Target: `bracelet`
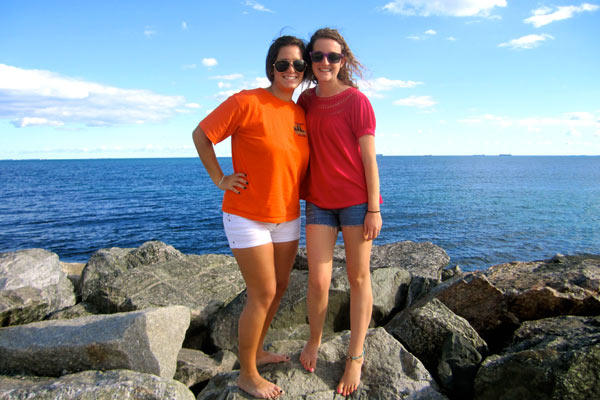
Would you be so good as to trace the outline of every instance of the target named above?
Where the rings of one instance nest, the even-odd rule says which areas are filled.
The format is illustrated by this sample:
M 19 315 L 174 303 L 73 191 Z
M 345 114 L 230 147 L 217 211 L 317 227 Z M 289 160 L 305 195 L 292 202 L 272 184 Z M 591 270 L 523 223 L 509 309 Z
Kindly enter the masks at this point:
M 376 211 L 373 211 L 367 210 L 368 213 L 380 213 L 380 210 Z
M 220 186 L 223 181 L 225 177 L 225 173 L 221 178 L 217 184 L 217 187 L 221 187 Z

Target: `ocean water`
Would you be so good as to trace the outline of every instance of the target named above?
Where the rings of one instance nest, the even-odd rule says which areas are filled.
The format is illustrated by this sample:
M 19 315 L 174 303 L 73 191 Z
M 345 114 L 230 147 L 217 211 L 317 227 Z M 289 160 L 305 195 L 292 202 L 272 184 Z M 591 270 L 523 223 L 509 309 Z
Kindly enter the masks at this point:
M 525 261 L 549 258 L 555 254 L 600 253 L 600 157 L 526 156 L 417 157 L 383 156 L 378 158 L 381 177 L 383 229 L 375 245 L 407 240 L 432 242 L 445 249 L 451 258 L 451 265 L 458 264 L 465 270 L 480 270 L 499 263 L 519 260 Z M 136 247 L 149 240 L 161 240 L 186 253 L 230 253 L 222 227 L 220 210 L 221 192 L 212 184 L 198 159 L 192 158 L 168 159 L 40 160 L 0 161 L 0 252 L 31 248 L 43 248 L 57 253 L 63 262 L 86 262 L 96 250 L 109 247 Z M 230 158 L 220 158 L 225 172 L 231 172 Z

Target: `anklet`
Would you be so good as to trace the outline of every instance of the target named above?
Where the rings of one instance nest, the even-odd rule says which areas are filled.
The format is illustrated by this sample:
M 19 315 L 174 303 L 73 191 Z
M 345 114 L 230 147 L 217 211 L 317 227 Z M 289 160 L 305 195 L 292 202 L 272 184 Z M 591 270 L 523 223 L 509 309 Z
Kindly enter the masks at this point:
M 346 361 L 347 360 L 355 361 L 358 360 L 362 358 L 364 358 L 365 353 L 364 348 L 361 354 L 357 356 L 353 356 L 349 355 L 346 357 Z

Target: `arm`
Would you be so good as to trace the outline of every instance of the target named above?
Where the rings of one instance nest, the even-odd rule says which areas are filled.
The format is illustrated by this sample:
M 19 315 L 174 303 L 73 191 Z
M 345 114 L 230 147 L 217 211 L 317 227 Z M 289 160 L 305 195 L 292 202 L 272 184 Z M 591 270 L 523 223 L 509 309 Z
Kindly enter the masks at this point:
M 368 211 L 380 211 L 380 190 L 378 168 L 376 160 L 375 145 L 374 135 L 366 134 L 359 138 L 359 143 L 365 174 L 368 196 Z M 382 225 L 382 218 L 380 212 L 366 212 L 363 228 L 363 233 L 366 240 L 373 240 L 378 236 Z
M 193 132 L 193 139 L 197 152 L 212 181 L 222 190 L 230 190 L 238 194 L 239 194 L 239 189 L 245 189 L 245 187 L 248 183 L 245 178 L 245 174 L 241 173 L 236 173 L 226 176 L 222 171 L 217 159 L 213 145 L 199 125 Z

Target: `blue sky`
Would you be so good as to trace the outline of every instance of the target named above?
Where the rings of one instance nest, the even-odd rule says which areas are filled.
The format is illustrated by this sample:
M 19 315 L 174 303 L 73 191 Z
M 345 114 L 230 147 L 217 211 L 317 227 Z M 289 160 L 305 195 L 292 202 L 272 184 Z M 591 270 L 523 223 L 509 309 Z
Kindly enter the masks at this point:
M 369 96 L 377 116 L 376 152 L 391 155 L 460 155 L 505 153 L 531 155 L 599 155 L 600 145 L 600 1 L 452 0 L 311 1 L 240 0 L 204 1 L 65 1 L 1 0 L 0 5 L 0 159 L 131 157 L 196 157 L 190 134 L 198 122 L 227 96 L 242 89 L 268 85 L 263 66 L 269 44 L 281 34 L 291 34 L 307 40 L 316 29 L 327 26 L 339 29 L 367 71 L 358 86 Z M 217 145 L 217 155 L 230 155 L 229 142 Z

